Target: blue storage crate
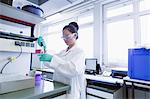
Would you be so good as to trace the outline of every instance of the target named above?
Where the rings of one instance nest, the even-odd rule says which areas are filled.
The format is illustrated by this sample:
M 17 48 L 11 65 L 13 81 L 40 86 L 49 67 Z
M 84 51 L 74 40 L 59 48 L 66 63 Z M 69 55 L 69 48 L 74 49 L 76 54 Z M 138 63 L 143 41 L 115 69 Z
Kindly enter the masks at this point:
M 128 49 L 128 76 L 131 78 L 135 79 L 146 80 L 150 81 L 150 49 L 141 48 L 137 48 L 135 49 Z

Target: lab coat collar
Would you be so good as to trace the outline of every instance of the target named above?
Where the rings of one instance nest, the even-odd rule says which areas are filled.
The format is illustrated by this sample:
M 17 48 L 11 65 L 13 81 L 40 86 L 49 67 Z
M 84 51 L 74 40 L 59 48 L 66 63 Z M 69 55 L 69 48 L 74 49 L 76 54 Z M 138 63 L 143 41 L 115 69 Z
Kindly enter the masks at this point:
M 77 49 L 77 44 L 76 44 L 66 52 L 69 52 L 75 49 L 76 47 Z M 66 48 L 66 50 L 67 50 L 67 49 Z

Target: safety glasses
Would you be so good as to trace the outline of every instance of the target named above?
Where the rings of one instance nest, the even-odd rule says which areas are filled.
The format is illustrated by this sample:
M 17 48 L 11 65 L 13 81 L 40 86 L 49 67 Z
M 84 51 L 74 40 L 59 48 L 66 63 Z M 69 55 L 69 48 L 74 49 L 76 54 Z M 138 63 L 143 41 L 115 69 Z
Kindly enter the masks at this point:
M 64 34 L 61 38 L 65 40 L 69 40 L 73 38 L 74 37 L 76 33 L 72 33 L 74 34 L 65 35 Z

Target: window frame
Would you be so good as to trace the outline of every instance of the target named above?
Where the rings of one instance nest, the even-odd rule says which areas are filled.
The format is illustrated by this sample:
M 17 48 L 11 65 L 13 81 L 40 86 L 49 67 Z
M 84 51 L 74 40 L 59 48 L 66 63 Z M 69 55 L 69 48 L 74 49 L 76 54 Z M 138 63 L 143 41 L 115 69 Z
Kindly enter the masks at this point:
M 140 30 L 141 32 L 140 27 L 141 29 L 140 24 L 140 16 L 141 16 L 145 15 L 150 14 L 150 10 L 148 10 L 140 12 L 139 10 L 139 6 L 138 2 L 141 2 L 138 0 L 123 0 L 119 1 L 115 0 L 117 1 L 108 2 L 100 4 L 102 5 L 103 16 L 102 17 L 103 21 L 102 26 L 103 32 L 102 30 L 103 34 L 102 32 L 103 37 L 103 41 L 102 44 L 103 48 L 102 52 L 103 54 L 102 58 L 103 62 L 102 62 L 103 64 L 101 65 L 110 66 L 114 65 L 117 66 L 122 66 L 119 64 L 112 64 L 108 63 L 108 50 L 107 43 L 108 45 L 107 38 L 106 25 L 109 23 L 128 19 L 133 19 L 134 21 L 134 45 L 137 46 L 141 44 L 141 35 Z M 124 2 L 128 2 L 128 4 L 132 3 L 133 5 L 133 12 L 124 14 L 122 15 L 111 17 L 107 18 L 106 13 L 106 9 L 107 7 L 111 7 L 117 4 L 126 3 Z M 125 67 L 127 67 L 126 65 Z

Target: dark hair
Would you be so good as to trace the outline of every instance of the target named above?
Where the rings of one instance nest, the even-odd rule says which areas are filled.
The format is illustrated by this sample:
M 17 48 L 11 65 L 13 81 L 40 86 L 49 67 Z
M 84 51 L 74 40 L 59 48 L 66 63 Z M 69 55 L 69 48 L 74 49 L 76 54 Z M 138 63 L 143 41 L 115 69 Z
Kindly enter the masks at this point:
M 79 27 L 77 23 L 75 22 L 70 22 L 69 25 L 71 25 L 75 26 L 78 31 Z
M 77 33 L 77 35 L 76 39 L 78 39 L 78 31 L 79 27 L 77 23 L 75 22 L 70 22 L 68 26 L 67 24 L 63 29 L 63 30 L 66 29 L 72 33 Z

